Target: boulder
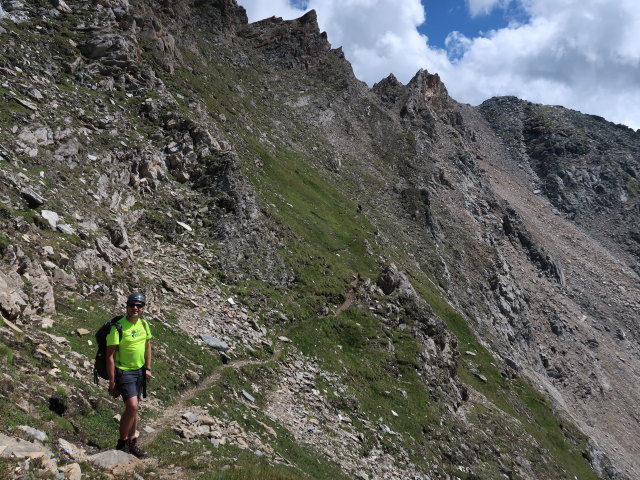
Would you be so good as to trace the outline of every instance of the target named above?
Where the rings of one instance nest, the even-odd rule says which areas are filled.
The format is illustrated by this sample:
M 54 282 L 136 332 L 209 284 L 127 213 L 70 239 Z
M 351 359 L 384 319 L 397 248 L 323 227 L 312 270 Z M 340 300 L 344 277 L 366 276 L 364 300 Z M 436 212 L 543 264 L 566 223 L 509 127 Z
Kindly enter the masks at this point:
M 227 343 L 221 340 L 206 334 L 201 334 L 200 336 L 203 341 L 210 346 L 216 350 L 221 351 L 227 351 L 231 348 Z
M 70 464 L 59 467 L 59 471 L 64 474 L 64 478 L 70 480 L 81 480 L 82 476 L 81 466 L 77 463 Z
M 256 398 L 245 390 L 242 390 L 242 394 L 246 400 L 247 399 L 250 402 L 254 403 Z
M 395 265 L 392 263 L 385 267 L 383 271 L 380 275 L 376 283 L 387 296 L 397 291 L 399 295 L 408 297 L 409 298 L 415 298 L 417 295 L 405 272 L 400 272 Z
M 161 155 L 156 153 L 144 152 L 139 160 L 134 163 L 134 172 L 137 173 L 140 178 L 145 178 L 153 182 L 159 181 L 165 179 L 167 174 L 167 165 L 165 160 Z
M 82 149 L 82 145 L 79 140 L 75 138 L 71 138 L 71 139 L 64 143 L 60 144 L 54 152 L 53 158 L 59 161 L 63 161 L 68 158 L 73 157 L 79 154 Z
M 75 276 L 66 272 L 60 268 L 57 267 L 53 269 L 52 279 L 54 284 L 58 284 L 61 285 L 67 289 L 72 290 L 77 287 L 77 280 Z
M 36 208 L 44 204 L 46 200 L 42 196 L 32 189 L 27 187 L 21 191 L 22 196 L 26 199 L 28 203 L 31 208 Z
M 55 305 L 55 298 L 53 289 L 48 276 L 41 265 L 37 263 L 30 263 L 28 270 L 24 273 L 28 276 L 32 288 L 29 297 L 30 303 L 37 313 L 52 314 L 56 312 Z
M 21 141 L 32 146 L 47 146 L 54 143 L 54 135 L 52 131 L 49 127 L 41 125 L 30 125 L 23 129 L 18 136 Z
M 79 46 L 80 51 L 87 57 L 95 60 L 99 59 L 103 64 L 121 67 L 131 66 L 137 62 L 140 56 L 139 47 L 134 41 L 117 34 L 102 34 L 87 41 Z
M 75 234 L 75 229 L 69 225 L 60 223 L 58 224 L 57 224 L 56 228 L 59 232 L 71 235 Z
M 41 442 L 43 442 L 47 441 L 47 436 L 45 432 L 41 431 L 29 426 L 23 425 L 16 427 L 26 433 L 28 436 L 32 438 Z
M 87 458 L 88 462 L 106 470 L 112 470 L 118 467 L 126 466 L 130 464 L 139 464 L 140 462 L 136 457 L 132 455 L 119 450 L 109 450 L 92 455 Z
M 120 249 L 115 247 L 107 238 L 103 237 L 95 240 L 97 250 L 101 257 L 109 263 L 113 265 L 116 265 L 124 263 L 128 261 L 129 257 L 124 251 Z
M 72 13 L 72 9 L 68 6 L 64 0 L 51 0 L 51 2 L 56 9 L 63 13 L 69 14 Z
M 82 462 L 86 461 L 87 457 L 85 451 L 77 446 L 66 440 L 62 438 L 58 438 L 58 443 L 61 449 L 70 457 L 78 461 L 82 461 Z
M 77 254 L 73 260 L 73 264 L 74 268 L 80 271 L 90 271 L 95 272 L 102 271 L 100 272 L 110 273 L 112 269 L 110 265 L 101 257 L 97 250 L 93 249 L 86 249 Z
M 118 224 L 109 229 L 109 237 L 113 245 L 121 249 L 127 250 L 131 248 L 131 245 L 129 241 L 127 232 L 125 228 L 122 224 Z
M 57 473 L 57 464 L 51 451 L 38 442 L 31 442 L 11 437 L 0 433 L 0 457 L 8 458 L 13 457 L 23 459 L 33 459 L 37 458 L 41 459 L 42 464 L 46 470 L 53 473 Z
M 60 221 L 60 217 L 56 212 L 48 210 L 42 210 L 41 212 L 41 216 L 48 222 L 52 229 L 56 228 L 59 221 Z
M 23 290 L 24 283 L 20 275 L 14 272 L 6 274 L 0 271 L 0 310 L 1 314 L 12 321 L 16 318 L 24 311 L 28 304 L 28 300 Z

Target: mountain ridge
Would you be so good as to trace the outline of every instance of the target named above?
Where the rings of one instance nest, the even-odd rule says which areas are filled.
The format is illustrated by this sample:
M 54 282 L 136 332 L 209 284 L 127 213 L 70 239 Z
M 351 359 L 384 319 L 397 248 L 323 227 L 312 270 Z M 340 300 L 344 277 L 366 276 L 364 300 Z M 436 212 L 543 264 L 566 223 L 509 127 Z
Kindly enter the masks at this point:
M 232 1 L 164 2 L 159 10 L 151 2 L 3 2 L 4 11 L 23 23 L 4 22 L 3 97 L 7 110 L 2 120 L 3 252 L 1 311 L 6 320 L 19 328 L 42 323 L 67 337 L 74 308 L 114 308 L 130 286 L 148 290 L 154 321 L 167 316 L 176 328 L 205 334 L 210 330 L 233 341 L 236 355 L 259 355 L 275 335 L 292 337 L 291 358 L 264 375 L 269 380 L 280 367 L 301 375 L 316 371 L 309 397 L 287 394 L 301 388 L 293 379 L 278 389 L 251 371 L 225 381 L 226 390 L 238 393 L 250 377 L 269 416 L 261 419 L 302 445 L 328 445 L 318 450 L 350 478 L 399 478 L 403 475 L 472 478 L 568 478 L 567 469 L 587 475 L 578 461 L 561 456 L 571 451 L 603 478 L 634 478 L 637 419 L 631 408 L 639 395 L 633 373 L 637 360 L 637 245 L 636 134 L 589 117 L 513 99 L 493 99 L 476 108 L 452 101 L 438 76 L 421 70 L 405 87 L 390 76 L 370 89 L 356 78 L 340 49 L 332 49 L 312 13 L 293 21 L 270 19 L 248 25 L 243 9 Z M 551 420 L 515 395 L 522 377 L 532 378 L 595 442 L 586 447 L 565 420 Z M 326 435 L 308 439 L 305 422 L 277 407 L 282 404 L 323 415 Z M 225 327 L 224 294 L 241 299 L 245 309 Z M 3 327 L 3 345 L 27 359 L 18 336 Z M 552 422 L 558 446 L 543 443 L 545 420 Z M 101 395 L 86 385 L 64 385 L 77 396 Z M 626 152 L 601 142 L 607 135 L 623 139 Z M 377 452 L 384 452 L 386 473 L 370 465 Z M 202 377 L 211 366 L 194 361 L 192 378 Z M 50 430 L 52 419 L 41 413 L 29 420 Z M 91 437 L 91 430 L 69 414 L 76 431 Z M 377 409 L 387 395 L 398 416 Z M 342 454 L 330 446 L 344 434 L 348 446 Z M 527 430 L 524 444 L 514 439 L 508 428 Z M 342 394 L 323 393 L 325 376 Z M 397 393 L 402 378 L 409 378 L 410 392 Z M 161 349 L 173 349 L 170 337 L 159 336 Z M 171 372 L 170 356 L 160 353 L 161 364 Z M 204 460 L 194 461 L 185 471 L 195 473 Z M 495 426 L 485 432 L 473 417 Z M 400 422 L 405 416 L 421 429 Z M 602 447 L 617 468 L 601 456 Z M 14 394 L 3 384 L 5 399 Z

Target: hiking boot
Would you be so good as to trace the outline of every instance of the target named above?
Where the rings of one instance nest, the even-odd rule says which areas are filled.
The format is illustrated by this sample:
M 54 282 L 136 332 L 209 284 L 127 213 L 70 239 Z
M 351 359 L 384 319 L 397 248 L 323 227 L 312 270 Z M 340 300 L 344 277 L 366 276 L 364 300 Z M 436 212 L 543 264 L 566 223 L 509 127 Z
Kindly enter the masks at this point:
M 133 438 L 128 441 L 128 446 L 129 452 L 138 458 L 142 458 L 148 456 L 147 452 L 141 449 L 137 446 L 137 438 Z
M 129 454 L 132 453 L 130 449 L 130 444 L 128 440 L 124 440 L 120 439 L 118 441 L 115 449 L 118 450 L 122 451 Z

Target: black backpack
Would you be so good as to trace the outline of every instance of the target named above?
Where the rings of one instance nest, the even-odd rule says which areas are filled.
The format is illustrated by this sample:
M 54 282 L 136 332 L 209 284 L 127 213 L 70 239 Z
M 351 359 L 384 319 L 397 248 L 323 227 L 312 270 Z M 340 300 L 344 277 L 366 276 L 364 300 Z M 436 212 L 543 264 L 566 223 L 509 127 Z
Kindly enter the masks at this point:
M 98 330 L 95 335 L 98 348 L 95 359 L 93 372 L 94 376 L 94 381 L 97 385 L 99 382 L 99 378 L 108 379 L 106 363 L 106 349 L 107 351 L 106 339 L 110 331 L 112 326 L 115 326 L 118 332 L 119 337 L 122 338 L 122 326 L 119 322 L 124 316 L 116 316 L 103 324 Z

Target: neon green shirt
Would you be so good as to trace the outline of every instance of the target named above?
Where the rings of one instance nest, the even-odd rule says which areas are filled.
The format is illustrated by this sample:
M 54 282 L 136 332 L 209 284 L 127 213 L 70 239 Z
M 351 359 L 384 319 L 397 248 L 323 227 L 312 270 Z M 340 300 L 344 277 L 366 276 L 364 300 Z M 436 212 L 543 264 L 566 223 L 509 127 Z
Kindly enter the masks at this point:
M 146 341 L 152 338 L 152 336 L 147 322 L 140 318 L 134 325 L 124 317 L 118 320 L 122 327 L 122 336 L 120 339 L 116 327 L 112 327 L 106 339 L 106 346 L 117 345 L 118 347 L 115 353 L 115 367 L 121 370 L 133 370 L 140 369 L 145 363 L 145 355 Z

